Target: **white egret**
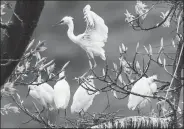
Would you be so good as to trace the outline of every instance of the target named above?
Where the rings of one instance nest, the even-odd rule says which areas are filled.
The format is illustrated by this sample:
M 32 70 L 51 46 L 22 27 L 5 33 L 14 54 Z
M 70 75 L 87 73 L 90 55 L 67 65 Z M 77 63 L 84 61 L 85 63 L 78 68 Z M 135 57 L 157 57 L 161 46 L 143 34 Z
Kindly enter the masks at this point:
M 94 90 L 95 90 L 94 80 L 90 78 L 93 78 L 93 76 L 89 76 L 86 78 L 86 82 L 82 83 L 78 88 L 75 93 L 73 97 L 73 102 L 71 106 L 71 113 L 77 112 L 81 117 L 81 111 L 82 111 L 86 112 L 91 105 L 92 105 L 94 97 L 100 93 L 99 91 L 95 93 L 92 91 L 87 91 L 87 90 L 88 88 Z M 87 89 L 85 89 L 86 87 Z
M 92 58 L 94 62 L 94 67 L 96 67 L 96 63 L 94 59 L 94 56 L 99 56 L 104 60 L 106 60 L 105 51 L 103 48 L 105 44 L 106 41 L 107 43 L 108 32 L 108 28 L 105 24 L 104 20 L 98 15 L 89 9 L 91 9 L 91 7 L 90 5 L 86 5 L 83 10 L 84 16 L 84 18 L 86 22 L 86 29 L 84 33 L 77 36 L 74 35 L 73 30 L 74 32 L 74 27 L 73 18 L 69 16 L 65 16 L 57 25 L 65 24 L 68 25 L 68 29 L 67 34 L 70 40 L 77 44 L 86 51 L 87 54 L 89 59 Z
M 35 99 L 45 108 L 51 110 L 55 109 L 54 96 L 54 91 L 52 87 L 47 83 L 44 83 L 37 86 L 38 85 L 28 85 L 28 92 L 27 96 L 29 95 L 31 96 Z M 34 84 L 37 82 L 32 83 Z
M 27 96 L 29 95 L 33 97 L 35 99 L 43 106 L 43 110 L 42 109 L 41 114 L 44 110 L 45 109 L 47 109 L 47 119 L 48 121 L 50 117 L 48 117 L 52 114 L 49 115 L 49 110 L 52 111 L 55 109 L 54 96 L 54 91 L 52 87 L 47 83 L 44 83 L 37 86 L 37 85 L 28 85 L 28 92 Z M 33 82 L 33 84 L 37 83 L 35 82 Z M 49 120 L 52 121 L 52 119 Z
M 65 71 L 62 71 L 59 75 L 59 81 L 57 81 L 57 82 L 54 86 L 54 100 L 57 110 L 58 108 L 58 113 L 60 109 L 64 109 L 65 111 L 65 118 L 66 116 L 66 109 L 69 103 L 70 97 L 70 87 L 68 83 L 65 79 L 66 78 L 65 75 Z
M 157 80 L 157 75 L 153 75 L 153 76 L 146 78 L 147 77 L 143 77 L 135 83 L 131 90 L 131 92 L 137 93 L 137 94 L 150 96 L 154 94 L 152 93 L 155 93 L 157 89 L 157 85 L 154 81 L 156 78 Z M 149 98 L 145 98 L 131 94 L 129 96 L 128 104 L 128 108 L 132 110 L 135 110 L 137 108 L 141 108 L 145 107 L 149 100 Z

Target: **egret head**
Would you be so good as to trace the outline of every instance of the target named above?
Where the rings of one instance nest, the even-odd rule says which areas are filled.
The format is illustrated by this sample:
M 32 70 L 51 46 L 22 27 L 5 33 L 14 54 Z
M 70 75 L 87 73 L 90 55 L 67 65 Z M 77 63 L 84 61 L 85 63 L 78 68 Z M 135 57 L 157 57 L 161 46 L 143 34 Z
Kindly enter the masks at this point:
M 67 25 L 71 23 L 73 21 L 73 17 L 69 16 L 67 16 L 63 17 L 58 23 L 55 24 L 58 25 L 67 24 Z
M 84 9 L 86 10 L 90 10 L 91 8 L 91 6 L 89 4 L 85 6 Z
M 154 75 L 148 78 L 150 83 L 155 82 L 157 79 L 157 75 Z

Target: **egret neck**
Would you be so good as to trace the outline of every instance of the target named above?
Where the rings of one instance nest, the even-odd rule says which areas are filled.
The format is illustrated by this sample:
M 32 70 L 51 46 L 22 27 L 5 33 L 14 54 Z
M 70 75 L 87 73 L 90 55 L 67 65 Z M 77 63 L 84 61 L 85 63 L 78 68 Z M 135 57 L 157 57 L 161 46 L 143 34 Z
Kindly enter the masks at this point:
M 73 21 L 70 22 L 66 25 L 68 25 L 68 29 L 67 34 L 71 41 L 72 40 L 75 44 L 76 42 L 76 35 L 75 37 L 73 30 L 74 32 L 74 25 Z

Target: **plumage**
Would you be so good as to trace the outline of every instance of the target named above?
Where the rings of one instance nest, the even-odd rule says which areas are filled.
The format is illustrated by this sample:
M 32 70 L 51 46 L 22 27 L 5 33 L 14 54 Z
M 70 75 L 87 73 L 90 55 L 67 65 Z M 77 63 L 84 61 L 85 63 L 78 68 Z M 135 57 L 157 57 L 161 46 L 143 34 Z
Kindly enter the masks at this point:
M 28 88 L 30 89 L 29 94 L 31 96 L 35 99 L 42 105 L 46 108 L 50 110 L 51 110 L 55 109 L 54 96 L 54 91 L 52 87 L 47 83 L 43 83 L 43 84 L 38 85 L 40 86 L 34 85 L 29 85 Z
M 57 109 L 66 109 L 68 105 L 70 98 L 70 87 L 68 83 L 65 79 L 64 77 L 62 80 L 57 81 L 57 82 L 54 86 L 54 101 Z M 60 75 L 62 74 L 63 75 L 64 70 L 62 73 L 60 73 Z
M 105 44 L 106 41 L 107 43 L 108 33 L 108 28 L 105 24 L 104 20 L 98 15 L 94 12 L 90 10 L 91 8 L 91 6 L 90 5 L 86 5 L 83 10 L 84 16 L 84 18 L 86 22 L 86 29 L 84 33 L 77 36 L 75 36 L 73 32 L 74 30 L 73 18 L 69 16 L 65 16 L 59 23 L 60 24 L 66 24 L 68 25 L 68 29 L 67 34 L 70 40 L 77 44 L 87 52 L 88 57 L 93 59 L 96 67 L 96 63 L 94 59 L 94 56 L 99 56 L 104 60 L 106 60 L 105 51 L 103 48 Z
M 154 91 L 155 93 L 157 89 L 157 85 L 154 81 L 154 79 L 157 79 L 157 77 L 158 76 L 154 75 L 148 78 L 144 77 L 143 77 L 135 83 L 131 90 L 131 92 L 137 93 L 138 94 L 150 96 L 153 95 Z M 129 95 L 128 104 L 128 108 L 132 110 L 135 110 L 137 108 L 141 108 L 145 107 L 149 100 L 150 102 L 150 99 L 149 98 L 145 98 L 131 94 Z
M 78 88 L 75 93 L 73 97 L 73 102 L 71 106 L 71 111 L 72 113 L 76 112 L 78 113 L 82 111 L 82 109 L 85 113 L 91 105 L 92 105 L 94 97 L 98 94 L 100 93 L 98 92 L 94 93 L 93 91 L 87 91 L 85 88 L 90 87 L 88 88 L 95 90 L 94 87 L 95 87 L 93 79 L 89 79 L 93 76 L 89 76 L 87 81 L 88 81 L 88 83 L 86 82 L 82 83 Z M 84 88 L 82 87 L 86 87 Z

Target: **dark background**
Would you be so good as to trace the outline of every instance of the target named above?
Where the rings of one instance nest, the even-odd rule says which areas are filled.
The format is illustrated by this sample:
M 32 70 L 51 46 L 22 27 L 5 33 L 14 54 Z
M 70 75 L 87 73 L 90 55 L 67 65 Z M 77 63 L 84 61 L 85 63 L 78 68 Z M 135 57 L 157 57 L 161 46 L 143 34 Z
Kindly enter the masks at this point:
M 68 66 L 66 70 L 67 81 L 68 81 L 71 87 L 71 99 L 68 108 L 68 117 L 74 118 L 78 115 L 70 113 L 70 107 L 72 102 L 72 98 L 74 93 L 78 87 L 77 82 L 72 79 L 81 75 L 89 68 L 88 58 L 85 51 L 68 39 L 66 31 L 67 31 L 67 26 L 52 27 L 53 24 L 57 22 L 66 15 L 74 17 L 74 26 L 75 24 L 74 34 L 77 35 L 83 33 L 85 29 L 86 25 L 83 18 L 83 14 L 82 10 L 86 4 L 90 4 L 93 11 L 103 18 L 105 22 L 109 29 L 108 40 L 105 46 L 106 56 L 107 54 L 110 67 L 113 61 L 119 65 L 118 59 L 119 53 L 119 44 L 124 43 L 128 48 L 128 59 L 131 60 L 136 47 L 138 41 L 140 45 L 139 51 L 145 52 L 143 46 L 144 44 L 147 48 L 150 43 L 154 47 L 159 46 L 161 37 L 163 37 L 164 41 L 164 45 L 171 44 L 171 40 L 175 34 L 170 32 L 176 27 L 172 26 L 169 28 L 165 28 L 161 27 L 157 29 L 150 31 L 134 31 L 125 21 L 125 16 L 126 8 L 130 13 L 135 15 L 135 7 L 136 1 L 69 1 L 46 1 L 45 6 L 42 13 L 37 27 L 32 37 L 37 42 L 40 40 L 46 40 L 47 45 L 46 46 L 48 49 L 40 55 L 48 57 L 48 60 L 55 59 L 56 66 L 56 70 L 60 69 L 66 62 L 70 60 L 70 64 Z M 8 127 L 41 127 L 37 122 L 31 122 L 25 125 L 19 125 L 24 121 L 28 120 L 30 118 L 23 113 L 18 114 L 10 113 L 7 115 L 1 116 L 1 128 Z M 111 112 L 116 111 L 119 109 L 124 109 L 120 114 L 127 116 L 137 115 L 137 112 L 128 110 L 127 105 L 127 98 L 123 100 L 118 100 L 114 98 L 110 92 L 109 94 L 111 107 L 106 112 Z M 145 26 L 150 26 L 155 24 L 162 20 L 160 17 L 161 12 L 166 12 L 168 9 L 166 5 L 158 5 L 157 8 L 152 10 L 147 17 L 145 22 Z M 89 108 L 88 112 L 90 113 L 103 111 L 106 106 L 107 102 L 106 93 L 102 93 L 94 99 L 93 105 Z M 32 111 L 33 109 L 32 101 L 34 101 L 32 97 L 25 98 L 27 91 L 27 87 L 17 86 L 18 92 L 23 100 L 25 105 L 28 109 Z M 163 70 L 154 64 L 153 64 L 149 71 L 149 75 L 157 74 L 159 79 L 168 80 L 171 78 Z M 102 74 L 101 70 L 104 65 L 104 61 L 99 58 L 100 57 L 95 57 L 97 64 L 96 72 L 100 75 Z M 10 10 L 5 9 L 6 14 L 2 17 L 4 21 L 7 21 L 10 17 L 12 13 Z M 7 98 L 3 98 L 1 101 L 1 107 L 8 103 L 13 101 Z M 175 52 L 176 49 L 172 47 L 168 47 L 167 50 L 169 52 Z M 101 87 L 103 83 L 95 82 L 96 87 Z M 148 2 L 147 0 L 146 4 L 150 5 L 155 2 Z M 154 53 L 158 51 L 158 49 L 153 49 Z M 151 105 L 155 108 L 155 102 Z M 13 5 L 16 3 L 12 1 Z M 53 86 L 55 84 L 49 83 Z M 182 99 L 183 94 L 181 94 Z M 180 102 L 180 107 L 182 105 Z

